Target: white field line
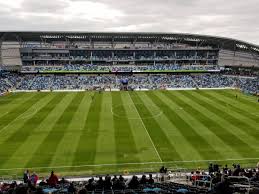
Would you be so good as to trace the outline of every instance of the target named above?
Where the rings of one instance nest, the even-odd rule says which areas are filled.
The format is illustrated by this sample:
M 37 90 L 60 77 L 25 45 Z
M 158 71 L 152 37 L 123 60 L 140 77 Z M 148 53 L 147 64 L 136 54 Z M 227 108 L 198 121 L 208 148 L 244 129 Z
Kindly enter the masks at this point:
M 156 164 L 171 164 L 188 163 L 207 162 L 219 162 L 234 161 L 238 161 L 255 160 L 259 160 L 259 158 L 248 158 L 234 159 L 230 158 L 232 159 L 226 159 L 218 160 L 220 159 L 204 160 L 195 160 L 177 161 L 170 161 L 162 162 L 164 161 L 159 162 L 155 161 L 156 162 L 146 162 L 120 163 L 116 163 L 98 164 L 92 164 L 69 166 L 68 165 L 64 166 L 59 166 L 37 167 L 33 167 L 25 168 L 27 167 L 21 168 L 12 168 L 0 169 L 0 171 L 8 171 L 15 170 L 34 169 L 57 169 L 68 168 L 72 168 L 91 167 L 99 167 L 112 166 L 116 166 L 133 165 L 137 165 Z
M 135 110 L 140 118 L 141 124 L 142 122 L 143 127 L 145 130 L 153 146 L 154 150 L 155 150 L 158 157 L 161 163 L 162 161 L 162 160 L 154 144 L 153 140 L 152 140 L 148 131 L 142 119 L 141 118 L 141 117 L 132 99 L 128 92 L 127 93 L 129 96 L 132 102 L 135 109 Z

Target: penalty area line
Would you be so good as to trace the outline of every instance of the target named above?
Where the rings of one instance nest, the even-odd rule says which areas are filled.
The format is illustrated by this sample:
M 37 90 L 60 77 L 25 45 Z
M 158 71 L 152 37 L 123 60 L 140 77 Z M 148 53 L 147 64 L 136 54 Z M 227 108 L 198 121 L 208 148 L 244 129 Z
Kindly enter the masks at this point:
M 225 159 L 219 160 L 221 159 L 202 160 L 194 160 L 176 161 L 170 161 L 162 162 L 164 161 L 158 162 L 157 161 L 151 162 L 142 162 L 124 163 L 116 163 L 98 164 L 92 164 L 68 166 L 55 166 L 35 167 L 31 167 L 25 168 L 27 167 L 21 168 L 12 168 L 0 169 L 0 171 L 8 171 L 15 170 L 34 169 L 57 169 L 68 168 L 72 168 L 91 167 L 99 167 L 112 166 L 116 166 L 133 165 L 137 165 L 156 164 L 168 164 L 183 163 L 187 163 L 206 162 L 221 162 L 232 161 L 236 161 L 255 160 L 259 160 L 259 158 L 246 158 L 234 159 L 230 158 L 232 159 Z

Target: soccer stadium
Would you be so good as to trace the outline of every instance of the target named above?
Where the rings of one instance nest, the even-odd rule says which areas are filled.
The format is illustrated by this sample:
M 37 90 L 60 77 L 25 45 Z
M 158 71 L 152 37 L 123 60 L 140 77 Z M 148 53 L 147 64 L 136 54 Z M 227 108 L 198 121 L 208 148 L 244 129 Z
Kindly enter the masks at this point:
M 225 37 L 191 34 L 173 33 L 113 32 L 23 31 L 1 31 L 0 39 L 0 181 L 7 189 L 0 192 L 4 193 L 12 188 L 16 187 L 16 193 L 24 193 L 24 186 L 16 186 L 23 175 L 24 184 L 28 184 L 33 193 L 77 193 L 115 193 L 210 193 L 214 185 L 221 181 L 221 175 L 235 192 L 244 193 L 259 186 L 259 143 L 259 45 Z M 51 171 L 54 171 L 49 179 L 45 179 Z M 39 178 L 42 191 L 37 185 Z

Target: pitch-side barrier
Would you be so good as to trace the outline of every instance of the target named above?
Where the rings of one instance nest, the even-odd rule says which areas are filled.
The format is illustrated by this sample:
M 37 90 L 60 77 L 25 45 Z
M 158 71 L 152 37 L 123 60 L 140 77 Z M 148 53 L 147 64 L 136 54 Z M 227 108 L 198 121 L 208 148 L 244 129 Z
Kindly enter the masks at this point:
M 15 90 L 9 91 L 14 93 L 29 92 L 77 92 L 94 91 L 100 91 L 98 90 L 92 90 L 76 89 L 67 89 L 63 90 Z M 237 88 L 231 87 L 223 87 L 221 88 L 165 88 L 165 90 L 218 90 L 235 89 Z M 112 89 L 107 89 L 103 90 L 106 92 L 115 91 L 121 91 L 121 90 L 116 88 L 110 88 Z M 136 89 L 133 91 L 148 91 L 152 89 L 144 88 Z

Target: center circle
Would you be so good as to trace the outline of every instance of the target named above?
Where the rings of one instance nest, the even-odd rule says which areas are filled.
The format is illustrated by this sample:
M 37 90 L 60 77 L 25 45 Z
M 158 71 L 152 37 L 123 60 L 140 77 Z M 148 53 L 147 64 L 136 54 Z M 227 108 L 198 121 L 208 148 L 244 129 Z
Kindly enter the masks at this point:
M 148 109 L 144 104 L 140 103 L 136 103 L 138 104 L 122 104 L 113 106 L 111 111 L 113 115 L 119 118 L 136 119 L 148 119 L 157 117 L 161 115 L 162 113 L 161 109 L 160 109 L 156 106 L 152 105 L 148 105 Z M 150 110 L 148 112 L 144 111 L 141 112 L 141 115 L 139 111 L 141 110 L 145 110 L 146 109 Z

